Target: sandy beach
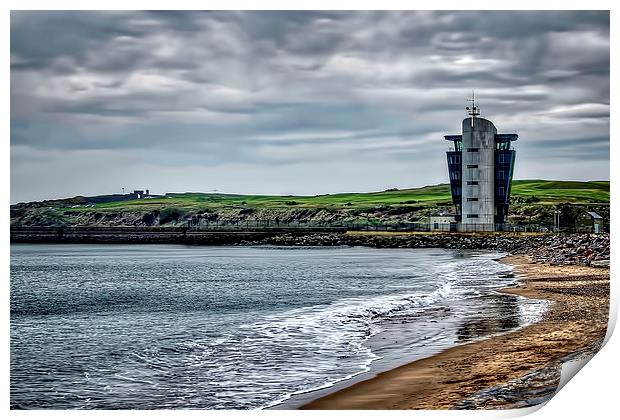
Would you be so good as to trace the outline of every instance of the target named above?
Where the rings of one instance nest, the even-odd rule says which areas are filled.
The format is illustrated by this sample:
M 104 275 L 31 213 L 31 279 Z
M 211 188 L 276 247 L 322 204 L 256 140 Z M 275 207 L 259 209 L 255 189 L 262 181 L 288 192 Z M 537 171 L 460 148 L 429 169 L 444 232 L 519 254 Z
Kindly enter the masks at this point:
M 532 298 L 549 300 L 552 304 L 542 321 L 513 332 L 476 342 L 453 347 L 434 356 L 422 359 L 383 373 L 303 405 L 300 409 L 407 409 L 510 408 L 542 402 L 552 394 L 558 382 L 561 362 L 578 354 L 591 354 L 597 350 L 606 333 L 609 308 L 609 270 L 605 268 L 534 263 L 526 256 L 513 256 L 502 259 L 505 263 L 515 265 L 517 273 L 523 277 L 523 285 L 501 291 Z M 505 396 L 512 393 L 511 399 Z

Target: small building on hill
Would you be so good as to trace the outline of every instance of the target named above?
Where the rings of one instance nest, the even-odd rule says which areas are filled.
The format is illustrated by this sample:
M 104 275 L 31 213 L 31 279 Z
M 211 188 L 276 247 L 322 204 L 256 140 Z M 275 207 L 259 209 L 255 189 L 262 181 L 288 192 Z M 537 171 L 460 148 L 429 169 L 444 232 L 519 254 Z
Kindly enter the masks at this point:
M 145 189 L 147 190 L 135 190 L 131 193 L 128 195 L 130 195 L 132 199 L 140 199 L 153 197 L 154 196 L 150 194 L 149 189 Z
M 599 233 L 603 232 L 604 226 L 604 221 L 602 216 L 597 213 L 593 211 L 585 211 L 578 215 L 576 222 L 577 231 L 584 232 Z

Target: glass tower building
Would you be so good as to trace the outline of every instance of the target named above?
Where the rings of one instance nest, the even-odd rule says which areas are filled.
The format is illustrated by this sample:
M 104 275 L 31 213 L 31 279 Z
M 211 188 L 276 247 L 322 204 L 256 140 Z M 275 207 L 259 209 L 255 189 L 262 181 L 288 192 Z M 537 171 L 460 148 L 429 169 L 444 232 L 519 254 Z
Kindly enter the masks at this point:
M 494 124 L 489 120 L 477 117 L 477 107 L 470 112 L 471 117 L 462 121 L 462 135 L 445 135 L 445 140 L 453 142 L 453 147 L 447 153 L 448 168 L 452 198 L 456 211 L 456 219 L 459 231 L 495 231 L 497 224 L 507 223 L 511 181 L 513 174 L 516 153 L 510 145 L 519 138 L 517 134 L 498 134 Z

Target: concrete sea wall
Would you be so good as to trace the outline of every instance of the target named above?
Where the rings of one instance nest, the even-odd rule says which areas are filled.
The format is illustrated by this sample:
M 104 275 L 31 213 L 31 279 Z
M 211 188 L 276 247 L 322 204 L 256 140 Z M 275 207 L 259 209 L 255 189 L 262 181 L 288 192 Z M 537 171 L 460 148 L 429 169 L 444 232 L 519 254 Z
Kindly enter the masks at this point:
M 610 250 L 609 234 L 557 234 L 535 235 L 503 234 L 470 234 L 450 233 L 432 234 L 417 233 L 413 234 L 401 233 L 380 234 L 364 232 L 347 232 L 345 228 L 339 229 L 292 229 L 278 228 L 256 231 L 194 231 L 182 228 L 105 228 L 83 227 L 62 228 L 43 227 L 39 228 L 11 228 L 11 243 L 131 243 L 154 244 L 160 243 L 198 245 L 227 245 L 326 246 L 363 246 L 379 248 L 424 248 L 477 249 L 501 251 L 513 254 L 530 255 L 535 261 L 556 264 L 571 264 L 601 266 L 609 266 Z

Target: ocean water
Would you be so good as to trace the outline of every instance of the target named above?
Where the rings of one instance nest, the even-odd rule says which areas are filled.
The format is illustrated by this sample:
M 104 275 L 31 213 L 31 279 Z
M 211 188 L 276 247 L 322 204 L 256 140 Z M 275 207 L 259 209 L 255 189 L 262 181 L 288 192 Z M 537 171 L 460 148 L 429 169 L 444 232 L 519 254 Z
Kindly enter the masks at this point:
M 546 307 L 545 303 L 496 293 L 496 289 L 516 284 L 510 267 L 496 261 L 500 253 L 435 249 L 376 249 L 357 247 L 193 247 L 177 245 L 12 245 L 11 250 L 10 400 L 12 409 L 251 409 L 272 407 L 302 394 L 346 381 L 379 366 L 390 366 L 429 355 L 445 347 L 517 328 L 540 319 Z

